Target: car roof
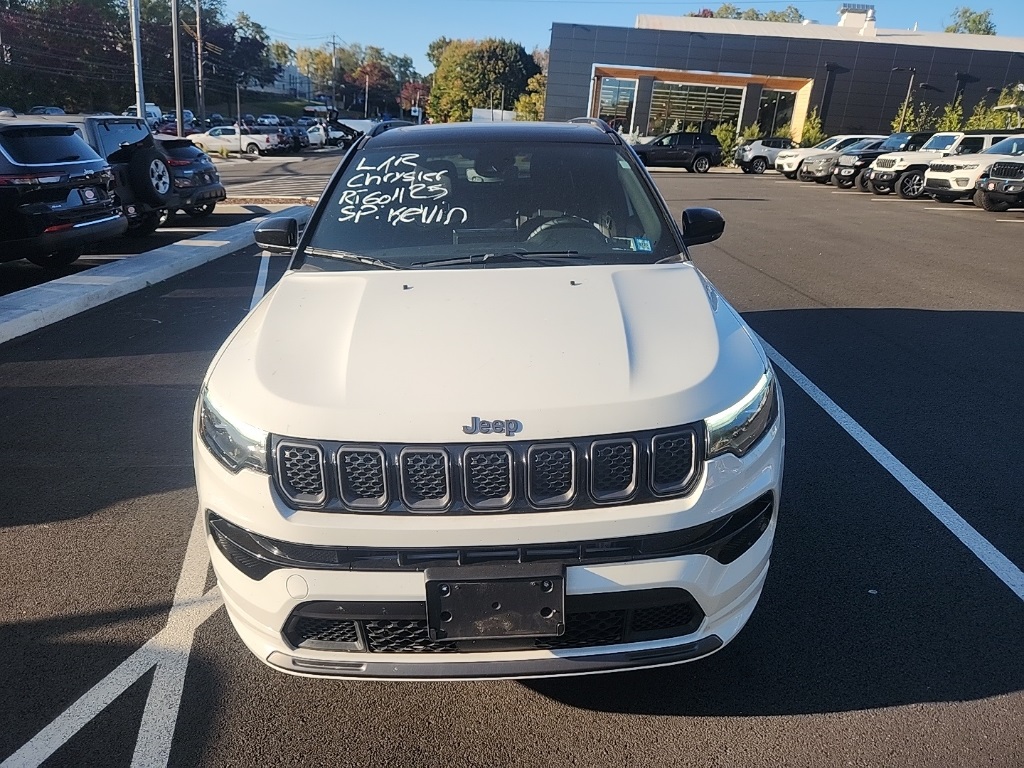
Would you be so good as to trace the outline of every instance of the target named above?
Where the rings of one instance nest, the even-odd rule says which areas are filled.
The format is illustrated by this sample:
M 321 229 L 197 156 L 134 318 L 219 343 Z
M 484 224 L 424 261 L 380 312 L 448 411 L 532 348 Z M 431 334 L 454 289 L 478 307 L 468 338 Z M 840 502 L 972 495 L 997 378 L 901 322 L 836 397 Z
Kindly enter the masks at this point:
M 496 143 L 522 141 L 565 143 L 612 144 L 619 143 L 617 138 L 591 125 L 579 123 L 527 122 L 508 121 L 493 123 L 458 123 L 404 126 L 389 130 L 370 139 L 368 144 L 376 148 L 401 147 L 413 144 L 484 143 Z
M 0 128 L 8 128 L 39 127 L 43 126 L 52 127 L 66 127 L 73 130 L 76 127 L 69 121 L 63 118 L 67 116 L 46 116 L 38 115 L 13 117 L 0 115 Z

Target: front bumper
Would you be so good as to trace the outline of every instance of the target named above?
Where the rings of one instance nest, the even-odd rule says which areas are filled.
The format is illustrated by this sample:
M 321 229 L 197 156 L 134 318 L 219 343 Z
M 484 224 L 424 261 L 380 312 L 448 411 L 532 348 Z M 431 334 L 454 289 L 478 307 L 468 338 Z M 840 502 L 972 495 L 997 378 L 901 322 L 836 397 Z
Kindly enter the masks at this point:
M 1013 204 L 1024 202 L 1024 179 L 1016 179 L 1012 180 L 1002 179 L 994 179 L 990 178 L 978 184 L 978 188 L 981 189 L 996 201 Z
M 781 489 L 784 451 L 784 411 L 762 441 L 742 459 L 728 455 L 707 462 L 701 482 L 689 496 L 629 507 L 456 517 L 437 515 L 396 516 L 292 511 L 278 501 L 270 477 L 247 470 L 230 475 L 199 442 L 194 447 L 201 510 L 262 538 L 263 545 L 303 561 L 291 566 L 285 559 L 260 578 L 251 578 L 225 554 L 231 551 L 208 534 L 211 558 L 231 621 L 242 640 L 257 657 L 275 669 L 297 675 L 384 679 L 475 679 L 569 675 L 677 664 L 713 653 L 733 639 L 748 620 L 761 593 L 769 564 Z M 695 623 L 668 637 L 626 631 L 610 643 L 565 647 L 488 647 L 475 641 L 441 653 L 418 644 L 371 649 L 363 640 L 353 646 L 309 647 L 295 640 L 294 620 L 312 605 L 337 605 L 342 623 L 371 621 L 378 613 L 396 624 L 394 632 L 425 632 L 426 602 L 425 569 L 445 550 L 458 562 L 518 549 L 515 562 L 525 561 L 532 544 L 545 549 L 568 542 L 595 544 L 597 556 L 588 560 L 586 547 L 563 557 L 568 635 L 581 600 L 587 611 L 617 611 L 651 593 L 670 593 L 697 606 Z M 763 498 L 770 499 L 767 513 L 759 519 L 757 530 L 727 555 L 697 545 L 622 553 L 621 541 L 686 541 L 686 533 L 712 524 Z M 395 529 L 415 529 L 417 549 L 395 550 Z M 359 556 L 331 555 L 330 550 L 355 553 Z
M 784 158 L 786 159 L 778 158 L 775 165 L 776 170 L 785 173 L 794 173 L 801 162 L 799 158 Z
M 840 178 L 852 180 L 863 171 L 862 167 L 854 166 L 838 166 L 833 170 L 834 175 L 839 176 Z

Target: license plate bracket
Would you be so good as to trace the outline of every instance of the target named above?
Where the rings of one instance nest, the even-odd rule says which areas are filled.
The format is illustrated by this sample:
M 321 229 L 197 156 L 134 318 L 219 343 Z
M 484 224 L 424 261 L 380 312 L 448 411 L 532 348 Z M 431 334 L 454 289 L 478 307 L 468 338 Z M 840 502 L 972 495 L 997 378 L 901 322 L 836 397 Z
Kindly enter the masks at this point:
M 515 637 L 550 637 L 565 634 L 565 580 L 563 567 L 544 565 L 524 565 L 511 563 L 491 566 L 427 568 L 424 572 L 426 591 L 428 633 L 432 640 L 479 640 Z

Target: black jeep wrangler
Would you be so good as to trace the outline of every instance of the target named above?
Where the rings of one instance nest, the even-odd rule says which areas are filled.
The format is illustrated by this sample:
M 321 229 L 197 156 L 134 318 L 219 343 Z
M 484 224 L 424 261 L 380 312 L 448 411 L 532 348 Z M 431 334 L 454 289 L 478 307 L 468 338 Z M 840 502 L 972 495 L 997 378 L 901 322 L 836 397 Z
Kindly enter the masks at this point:
M 82 137 L 111 167 L 114 177 L 112 192 L 121 205 L 128 220 L 127 236 L 140 236 L 152 233 L 167 218 L 167 209 L 177 209 L 176 195 L 166 155 L 157 144 L 146 121 L 128 116 L 90 115 L 63 115 L 58 119 L 62 123 L 75 125 Z M 41 118 L 55 121 L 59 118 Z

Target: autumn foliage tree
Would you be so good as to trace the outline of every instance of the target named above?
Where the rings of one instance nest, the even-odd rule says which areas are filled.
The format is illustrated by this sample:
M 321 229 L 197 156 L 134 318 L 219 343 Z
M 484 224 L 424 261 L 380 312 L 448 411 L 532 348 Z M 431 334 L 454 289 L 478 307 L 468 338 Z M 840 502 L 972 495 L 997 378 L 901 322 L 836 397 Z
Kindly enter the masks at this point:
M 529 53 L 519 43 L 497 39 L 487 39 L 482 41 L 464 40 L 450 41 L 443 49 L 434 76 L 429 105 L 429 112 L 433 120 L 441 122 L 467 121 L 471 119 L 473 108 L 510 107 L 526 92 L 530 78 L 540 73 L 540 68 Z

